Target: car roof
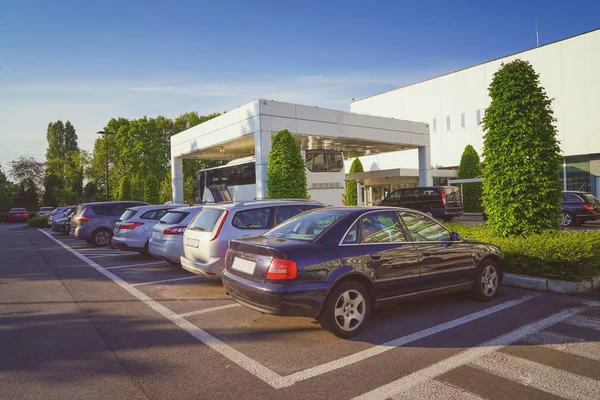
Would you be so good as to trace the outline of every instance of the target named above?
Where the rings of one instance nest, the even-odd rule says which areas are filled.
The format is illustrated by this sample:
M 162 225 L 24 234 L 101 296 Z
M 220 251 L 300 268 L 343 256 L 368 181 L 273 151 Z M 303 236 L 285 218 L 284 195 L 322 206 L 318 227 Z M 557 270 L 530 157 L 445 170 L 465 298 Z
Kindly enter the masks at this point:
M 182 212 L 198 210 L 204 207 L 205 206 L 199 205 L 191 205 L 193 206 L 180 207 L 172 209 L 169 211 L 173 211 Z
M 176 207 L 177 206 L 170 204 L 172 205 L 146 205 L 140 206 L 128 207 L 128 209 L 138 211 L 147 211 L 152 210 L 167 209 L 171 209 Z
M 148 204 L 142 201 L 103 201 L 101 202 L 97 202 L 83 203 L 79 205 L 82 206 L 94 206 L 98 205 L 117 204 L 123 204 L 127 205 L 130 204 L 134 205 L 135 204 Z
M 275 205 L 308 205 L 325 206 L 324 204 L 317 201 L 306 199 L 254 199 L 256 200 L 238 201 L 232 201 L 216 203 L 206 204 L 205 207 L 212 207 L 232 209 L 233 208 L 258 208 Z

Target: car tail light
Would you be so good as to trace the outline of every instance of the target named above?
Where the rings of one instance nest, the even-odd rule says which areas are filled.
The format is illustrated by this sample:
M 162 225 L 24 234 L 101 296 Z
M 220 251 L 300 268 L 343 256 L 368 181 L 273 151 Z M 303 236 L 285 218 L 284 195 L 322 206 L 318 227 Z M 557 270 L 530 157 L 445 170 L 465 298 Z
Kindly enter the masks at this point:
M 176 227 L 166 228 L 163 233 L 165 235 L 183 235 L 187 227 L 185 226 L 178 226 Z
M 142 222 L 126 222 L 124 223 L 123 223 L 118 226 L 120 230 L 131 230 L 143 225 L 145 224 Z
M 273 258 L 267 270 L 266 279 L 279 280 L 285 280 L 292 279 L 296 278 L 297 274 L 297 265 L 295 261 L 285 259 Z
M 78 221 L 81 222 L 91 221 L 92 219 L 85 216 L 86 211 L 87 213 L 87 208 L 84 208 L 82 211 L 81 215 L 79 216 Z
M 215 240 L 218 236 L 224 224 L 226 218 L 229 212 L 228 210 L 224 210 L 223 214 L 221 216 L 217 222 L 216 227 L 213 231 L 213 233 L 210 238 L 209 241 L 211 241 Z
M 584 204 L 584 208 L 589 211 L 593 211 L 595 210 L 595 206 L 592 204 Z
M 444 207 L 447 205 L 446 194 L 445 189 L 442 189 L 442 200 Z

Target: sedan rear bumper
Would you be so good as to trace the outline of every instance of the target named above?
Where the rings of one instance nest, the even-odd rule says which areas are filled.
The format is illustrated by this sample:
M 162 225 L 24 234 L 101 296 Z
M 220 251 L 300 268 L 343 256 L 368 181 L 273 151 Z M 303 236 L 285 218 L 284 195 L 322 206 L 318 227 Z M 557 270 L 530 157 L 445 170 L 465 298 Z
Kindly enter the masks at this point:
M 286 316 L 298 316 L 316 318 L 320 313 L 330 286 L 329 282 L 315 284 L 281 285 L 251 281 L 225 271 L 222 277 L 224 287 L 235 302 L 262 313 Z

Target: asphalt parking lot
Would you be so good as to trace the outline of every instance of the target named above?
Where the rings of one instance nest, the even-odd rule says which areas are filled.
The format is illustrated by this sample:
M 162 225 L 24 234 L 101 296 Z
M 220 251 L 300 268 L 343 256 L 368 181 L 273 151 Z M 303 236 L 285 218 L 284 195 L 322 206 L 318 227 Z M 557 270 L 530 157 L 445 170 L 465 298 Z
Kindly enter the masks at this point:
M 549 398 L 600 399 L 600 294 L 589 296 L 557 296 L 504 287 L 500 297 L 489 303 L 477 303 L 462 295 L 446 296 L 378 311 L 362 334 L 351 340 L 340 340 L 309 319 L 267 316 L 232 303 L 219 282 L 189 274 L 180 267 L 132 253 L 94 247 L 64 235 L 26 228 L 0 231 L 0 398 L 13 399 L 145 398 L 158 399 L 240 398 L 375 399 L 544 399 Z

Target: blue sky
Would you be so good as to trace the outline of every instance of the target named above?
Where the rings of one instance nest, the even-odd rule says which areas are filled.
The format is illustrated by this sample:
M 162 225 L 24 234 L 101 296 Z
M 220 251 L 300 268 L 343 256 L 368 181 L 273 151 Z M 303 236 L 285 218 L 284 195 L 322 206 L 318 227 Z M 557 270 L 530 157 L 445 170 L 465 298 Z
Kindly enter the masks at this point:
M 488 1 L 311 1 L 147 1 L 143 2 L 115 1 L 19 1 L 0 0 L 0 162 L 6 168 L 8 162 L 22 154 L 44 159 L 46 145 L 45 132 L 49 121 L 70 119 L 76 127 L 81 147 L 90 149 L 99 129 L 112 117 L 175 116 L 194 109 L 202 114 L 231 109 L 257 98 L 264 98 L 348 110 L 351 99 L 371 95 L 535 46 L 535 20 L 539 25 L 541 45 L 600 27 L 600 3 L 596 0 L 570 1 L 541 0 L 492 2 Z

